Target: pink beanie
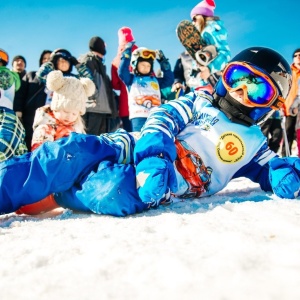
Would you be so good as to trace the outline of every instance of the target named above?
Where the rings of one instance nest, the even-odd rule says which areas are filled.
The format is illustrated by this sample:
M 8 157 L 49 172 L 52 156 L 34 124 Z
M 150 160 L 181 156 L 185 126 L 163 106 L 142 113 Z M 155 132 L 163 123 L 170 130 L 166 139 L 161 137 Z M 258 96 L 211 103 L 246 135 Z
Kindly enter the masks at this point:
M 190 14 L 192 20 L 195 15 L 201 15 L 205 16 L 210 17 L 214 16 L 214 10 L 216 6 L 214 0 L 203 0 L 195 6 L 192 10 Z
M 119 45 L 124 45 L 130 42 L 134 41 L 134 39 L 131 28 L 127 27 L 123 27 L 118 30 Z

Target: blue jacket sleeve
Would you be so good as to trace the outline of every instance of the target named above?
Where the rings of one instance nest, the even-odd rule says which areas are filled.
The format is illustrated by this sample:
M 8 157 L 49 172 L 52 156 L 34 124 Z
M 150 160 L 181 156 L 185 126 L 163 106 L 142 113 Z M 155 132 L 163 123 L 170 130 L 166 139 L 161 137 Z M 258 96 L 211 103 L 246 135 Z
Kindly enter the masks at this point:
M 157 81 L 158 79 L 160 89 L 163 89 L 167 87 L 171 87 L 174 81 L 174 75 L 171 69 L 171 66 L 168 60 L 166 59 L 162 61 L 159 61 L 160 66 L 163 73 L 163 77 L 161 78 L 157 78 Z
M 118 70 L 118 74 L 120 78 L 129 89 L 133 81 L 134 75 L 130 73 L 129 69 L 131 57 L 131 48 L 127 48 L 129 49 L 125 49 L 122 55 L 120 63 Z
M 177 100 L 172 101 L 157 108 L 152 110 L 149 115 L 146 122 L 141 131 L 141 137 L 137 142 L 134 152 L 134 158 L 136 164 L 145 158 L 155 156 L 162 156 L 168 158 L 169 161 L 174 161 L 176 157 L 176 152 L 174 142 L 174 140 L 178 133 L 192 120 L 193 116 L 194 103 L 197 97 L 195 93 L 190 93 L 181 97 Z

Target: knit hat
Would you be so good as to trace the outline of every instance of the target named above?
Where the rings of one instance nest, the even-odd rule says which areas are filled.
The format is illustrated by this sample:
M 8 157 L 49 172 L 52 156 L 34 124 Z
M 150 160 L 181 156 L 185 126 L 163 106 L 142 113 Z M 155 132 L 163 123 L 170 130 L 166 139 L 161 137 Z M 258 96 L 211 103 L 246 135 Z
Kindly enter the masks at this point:
M 5 50 L 1 49 L 0 50 L 0 61 L 2 62 L 3 66 L 6 66 L 8 64 L 9 58 L 8 54 Z
M 300 52 L 300 48 L 296 49 L 293 53 L 293 58 L 295 54 L 295 53 L 299 53 Z
M 53 71 L 48 74 L 46 84 L 48 89 L 54 92 L 51 103 L 51 108 L 54 112 L 63 108 L 73 110 L 79 110 L 81 115 L 85 114 L 86 108 L 86 104 L 88 97 L 93 95 L 95 91 L 95 87 L 94 82 L 87 78 L 82 78 L 78 79 L 75 77 L 64 77 L 62 72 L 57 70 L 58 71 Z
M 97 52 L 103 55 L 107 54 L 106 53 L 106 49 L 105 42 L 100 37 L 96 36 L 90 39 L 89 46 L 90 50 L 93 51 Z
M 12 66 L 14 62 L 15 61 L 19 59 L 22 59 L 25 65 L 26 68 L 26 60 L 23 56 L 19 55 L 18 55 L 14 57 L 12 61 Z
M 127 27 L 121 27 L 118 31 L 119 46 L 122 45 L 124 45 L 130 42 L 134 41 L 134 39 L 131 28 Z
M 214 0 L 203 0 L 194 7 L 190 14 L 192 20 L 195 15 L 201 15 L 205 16 L 210 17 L 214 16 L 214 10 L 216 6 Z

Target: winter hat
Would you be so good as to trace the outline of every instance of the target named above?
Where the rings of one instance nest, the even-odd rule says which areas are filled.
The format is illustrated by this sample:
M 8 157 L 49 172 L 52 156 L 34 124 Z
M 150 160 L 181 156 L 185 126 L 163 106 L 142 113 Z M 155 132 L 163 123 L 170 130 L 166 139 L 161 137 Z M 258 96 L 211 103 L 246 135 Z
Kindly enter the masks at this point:
M 14 62 L 15 61 L 19 59 L 22 59 L 25 65 L 26 68 L 26 60 L 23 56 L 19 55 L 18 55 L 14 57 L 12 61 L 12 66 Z
M 90 39 L 89 46 L 90 50 L 93 51 L 97 52 L 103 55 L 107 54 L 106 53 L 106 49 L 105 42 L 100 37 L 96 36 Z
M 58 68 L 58 60 L 59 58 L 63 58 L 63 59 L 68 61 L 70 64 L 69 68 L 66 72 L 62 72 L 66 75 L 70 74 L 72 70 L 73 66 L 73 65 L 71 62 L 72 55 L 71 54 L 68 50 L 60 48 L 58 48 L 52 52 L 50 56 L 50 60 L 53 64 L 56 71 Z
M 295 53 L 299 53 L 300 52 L 300 48 L 296 49 L 293 53 L 293 58 L 295 54 Z
M 48 89 L 54 92 L 51 103 L 51 108 L 54 112 L 63 108 L 75 110 L 79 110 L 81 115 L 85 114 L 86 108 L 86 104 L 88 97 L 93 95 L 95 91 L 95 87 L 94 82 L 87 78 L 82 78 L 78 79 L 75 77 L 64 77 L 62 72 L 57 70 L 58 71 L 53 71 L 48 74 L 46 84 Z
M 9 58 L 8 54 L 5 50 L 1 49 L 0 50 L 0 61 L 2 62 L 3 66 L 6 66 L 8 64 Z
M 123 27 L 119 29 L 118 32 L 119 46 L 122 45 L 124 45 L 130 42 L 134 41 L 134 39 L 131 28 L 127 27 Z
M 201 15 L 205 16 L 210 17 L 214 16 L 214 10 L 216 6 L 214 0 L 203 0 L 194 7 L 190 14 L 192 20 L 195 15 Z

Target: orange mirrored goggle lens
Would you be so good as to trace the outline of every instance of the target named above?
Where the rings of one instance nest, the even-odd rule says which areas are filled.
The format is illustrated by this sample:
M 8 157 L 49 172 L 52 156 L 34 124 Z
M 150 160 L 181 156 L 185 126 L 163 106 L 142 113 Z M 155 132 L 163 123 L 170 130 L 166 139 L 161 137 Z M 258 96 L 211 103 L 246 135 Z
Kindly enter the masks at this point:
M 146 59 L 150 58 L 155 59 L 156 55 L 155 51 L 149 50 L 143 50 L 140 52 L 140 56 Z
M 241 88 L 245 89 L 247 93 L 247 101 L 256 106 L 265 107 L 270 106 L 278 96 L 278 92 L 277 89 L 273 83 L 264 72 L 253 68 L 249 65 L 245 63 L 239 62 L 232 62 L 226 66 L 222 75 L 222 79 L 225 86 L 229 91 L 234 91 Z

